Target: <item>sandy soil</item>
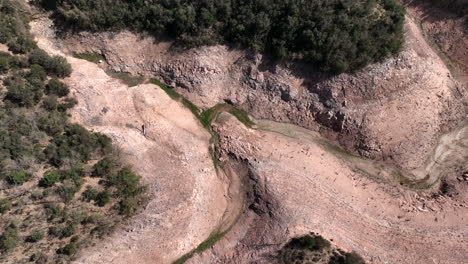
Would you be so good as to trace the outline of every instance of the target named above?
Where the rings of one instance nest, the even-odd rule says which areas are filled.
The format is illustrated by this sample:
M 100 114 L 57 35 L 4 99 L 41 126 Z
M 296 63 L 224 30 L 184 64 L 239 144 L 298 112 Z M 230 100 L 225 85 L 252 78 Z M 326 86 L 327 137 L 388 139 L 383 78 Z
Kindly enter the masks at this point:
M 191 259 L 190 263 L 270 263 L 272 254 L 291 237 L 313 231 L 318 232 L 344 249 L 357 251 L 372 263 L 431 263 L 462 264 L 468 257 L 468 231 L 467 182 L 460 183 L 462 194 L 451 197 L 440 195 L 436 190 L 414 191 L 387 182 L 379 183 L 387 175 L 368 175 L 357 169 L 354 162 L 343 158 L 319 142 L 323 140 L 317 133 L 289 125 L 262 122 L 256 130 L 248 129 L 228 114 L 222 114 L 216 125 L 220 138 L 221 159 L 225 161 L 232 173 L 217 176 L 208 150 L 210 135 L 202 128 L 189 111 L 170 99 L 162 90 L 148 84 L 130 88 L 111 78 L 97 65 L 66 56 L 75 71 L 67 80 L 80 103 L 72 112 L 73 120 L 91 129 L 105 133 L 112 137 L 121 150 L 121 157 L 134 166 L 149 184 L 152 198 L 146 210 L 100 244 L 83 253 L 77 263 L 169 263 L 194 248 L 220 226 L 228 227 L 224 218 L 234 219 L 235 211 L 244 209 L 238 205 L 229 207 L 233 200 L 240 199 L 240 186 L 247 182 L 246 202 L 248 207 L 227 236 L 212 249 Z M 376 91 L 377 99 L 366 101 L 366 96 L 352 95 L 356 100 L 347 104 L 349 114 L 364 117 L 361 125 L 366 127 L 366 133 L 386 149 L 396 148 L 407 157 L 414 156 L 404 167 L 421 168 L 433 171 L 440 159 L 456 153 L 457 161 L 466 162 L 466 130 L 462 129 L 439 140 L 438 148 L 434 151 L 439 136 L 444 129 L 444 124 L 459 121 L 464 113 L 455 114 L 451 117 L 448 113 L 460 108 L 451 109 L 450 99 L 457 88 L 448 71 L 419 34 L 414 23 L 407 23 L 410 49 L 405 52 L 411 56 L 392 59 L 375 68 L 360 79 L 352 78 L 359 85 L 368 85 L 367 76 L 380 85 Z M 33 22 L 32 27 L 41 47 L 51 53 L 59 53 L 63 47 L 51 41 L 54 37 L 47 21 Z M 139 129 L 143 123 L 147 125 L 148 133 L 145 138 Z M 207 68 L 195 67 L 190 74 L 196 75 Z M 205 78 L 213 78 L 217 75 L 205 73 Z M 348 81 L 339 77 L 337 84 Z M 269 95 L 262 99 L 276 101 Z M 201 52 L 205 58 L 213 58 Z M 237 94 L 239 98 L 248 96 Z
M 466 223 L 468 216 L 467 200 L 457 201 L 441 196 L 434 196 L 432 191 L 414 191 L 393 185 L 377 183 L 373 180 L 352 169 L 348 162 L 336 156 L 321 144 L 321 138 L 312 132 L 290 125 L 267 122 L 268 131 L 251 130 L 246 128 L 231 116 L 224 113 L 217 127 L 221 135 L 221 145 L 226 158 L 229 154 L 247 162 L 251 177 L 255 177 L 256 187 L 262 190 L 258 196 L 270 203 L 265 212 L 252 210 L 247 212 L 241 221 L 226 238 L 210 252 L 193 259 L 190 263 L 270 263 L 269 258 L 278 248 L 279 241 L 286 242 L 289 237 L 315 231 L 321 234 L 346 250 L 354 250 L 365 256 L 370 263 L 465 263 L 468 256 L 468 227 Z M 253 201 L 251 208 L 257 203 Z
M 73 69 L 72 77 L 65 79 L 79 103 L 71 112 L 73 121 L 77 122 L 92 130 L 104 133 L 111 137 L 119 149 L 122 160 L 133 166 L 136 172 L 142 175 L 149 187 L 151 200 L 143 212 L 129 221 L 129 225 L 118 230 L 98 246 L 91 248 L 77 260 L 77 263 L 169 263 L 193 249 L 204 240 L 220 225 L 227 206 L 227 186 L 222 178 L 217 176 L 208 148 L 211 135 L 201 126 L 188 109 L 168 97 L 166 93 L 155 85 L 146 84 L 130 88 L 109 77 L 98 65 L 62 54 L 66 56 Z M 32 23 L 32 28 L 40 47 L 52 54 L 60 53 L 60 48 L 50 41 L 52 32 L 43 19 Z M 146 124 L 147 132 L 146 138 L 141 131 L 142 124 Z
M 230 49 L 221 45 L 185 50 L 174 50 L 169 42 L 164 42 L 149 36 L 139 36 L 129 32 L 111 33 L 84 33 L 71 36 L 64 41 L 64 48 L 77 52 L 95 52 L 104 54 L 111 67 L 115 70 L 162 78 L 199 106 L 210 107 L 218 103 L 229 102 L 259 118 L 291 123 L 319 132 L 323 135 L 335 139 L 349 150 L 371 158 L 385 161 L 406 169 L 416 169 L 425 163 L 439 137 L 455 127 L 468 114 L 468 89 L 456 81 L 443 62 L 427 43 L 416 23 L 409 16 L 405 24 L 405 42 L 402 52 L 397 56 L 369 66 L 354 74 L 343 74 L 332 76 L 316 71 L 309 65 L 297 63 L 276 63 L 265 56 Z

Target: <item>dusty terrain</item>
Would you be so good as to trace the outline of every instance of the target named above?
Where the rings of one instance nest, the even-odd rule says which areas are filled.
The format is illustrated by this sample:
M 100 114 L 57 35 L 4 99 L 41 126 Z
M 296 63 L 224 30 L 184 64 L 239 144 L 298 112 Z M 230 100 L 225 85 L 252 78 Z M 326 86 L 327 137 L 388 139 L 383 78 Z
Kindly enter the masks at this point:
M 290 237 L 304 234 L 311 230 L 316 231 L 346 250 L 356 250 L 372 263 L 465 263 L 468 252 L 468 228 L 465 224 L 468 218 L 467 196 L 463 195 L 456 198 L 450 198 L 438 195 L 434 196 L 431 191 L 415 191 L 401 188 L 396 185 L 378 183 L 355 170 L 348 160 L 339 158 L 321 143 L 322 139 L 318 134 L 291 125 L 277 124 L 270 121 L 259 121 L 257 130 L 248 129 L 231 116 L 224 114 L 218 119 L 216 126 L 221 138 L 222 157 L 226 159 L 230 157 L 242 162 L 247 169 L 246 176 L 251 179 L 253 196 L 251 210 L 247 211 L 233 231 L 210 252 L 193 259 L 190 263 L 272 263 L 272 257 L 278 249 L 278 241 L 285 241 Z M 468 141 L 468 132 L 465 128 L 465 154 Z M 463 182 L 466 193 L 468 181 Z
M 309 66 L 293 63 L 273 63 L 268 58 L 230 49 L 224 46 L 205 47 L 186 51 L 181 51 L 171 47 L 171 43 L 158 41 L 151 37 L 140 37 L 127 32 L 115 34 L 91 34 L 85 33 L 68 38 L 63 44 L 71 52 L 95 52 L 103 54 L 115 70 L 160 77 L 198 105 L 210 107 L 221 102 L 230 102 L 257 117 L 291 123 L 316 131 L 330 138 L 335 138 L 349 150 L 371 158 L 383 160 L 406 169 L 415 169 L 424 164 L 439 136 L 453 128 L 466 116 L 468 91 L 463 85 L 454 80 L 450 72 L 437 55 L 425 41 L 415 23 L 408 17 L 406 25 L 406 42 L 404 50 L 398 57 L 388 59 L 382 63 L 370 66 L 355 74 L 344 74 L 332 76 L 317 72 Z
M 372 263 L 464 263 L 468 256 L 468 182 L 465 178 L 468 130 L 465 124 L 468 94 L 465 87 L 454 79 L 442 61 L 425 41 L 416 25 L 409 19 L 406 25 L 406 46 L 400 56 L 369 67 L 354 75 L 346 74 L 333 77 L 317 73 L 306 65 L 284 63 L 274 64 L 262 56 L 247 54 L 221 46 L 207 47 L 182 52 L 172 50 L 170 43 L 158 42 L 149 37 L 141 38 L 130 33 L 92 35 L 85 33 L 56 43 L 48 20 L 37 20 L 32 25 L 40 46 L 51 53 L 65 52 L 75 71 L 68 81 L 80 103 L 72 112 L 73 119 L 91 129 L 105 133 L 112 137 L 121 148 L 122 158 L 132 164 L 148 183 L 153 196 L 145 211 L 98 245 L 89 249 L 78 259 L 77 263 L 169 263 L 193 249 L 221 226 L 227 228 L 226 213 L 232 221 L 243 195 L 231 188 L 247 181 L 246 208 L 228 234 L 211 249 L 188 260 L 192 263 L 271 263 L 275 253 L 290 237 L 316 231 L 346 250 L 355 250 Z M 248 129 L 229 114 L 221 114 L 214 126 L 220 135 L 219 154 L 231 178 L 216 170 L 208 150 L 210 135 L 181 104 L 173 101 L 160 89 L 153 85 L 146 84 L 130 88 L 111 78 L 98 65 L 71 57 L 70 52 L 98 52 L 104 54 L 110 66 L 117 70 L 162 78 L 199 105 L 207 107 L 220 102 L 228 102 L 247 110 L 257 117 L 290 122 L 302 127 L 257 120 L 257 129 Z M 399 186 L 394 172 L 400 169 L 408 176 L 435 187 L 425 191 L 416 191 Z M 350 155 L 323 139 L 323 135 L 338 142 L 347 149 L 372 158 L 376 161 Z M 450 189 L 441 188 L 438 179 L 443 176 Z M 145 138 L 139 129 L 144 122 L 149 129 Z
M 193 116 L 190 111 L 171 99 L 157 86 L 148 84 L 130 88 L 109 76 L 95 64 L 66 56 L 73 68 L 73 74 L 66 81 L 70 86 L 79 103 L 71 112 L 73 120 L 92 130 L 101 132 L 111 137 L 120 149 L 122 159 L 133 166 L 136 172 L 141 175 L 149 186 L 151 200 L 143 213 L 130 220 L 131 225 L 125 226 L 103 242 L 103 247 L 92 247 L 78 259 L 77 263 L 169 263 L 191 250 L 203 241 L 220 225 L 227 206 L 227 186 L 215 171 L 208 148 L 211 135 L 205 130 Z M 39 44 L 43 49 L 53 54 L 61 51 L 50 41 L 53 31 L 44 25 L 44 21 L 37 21 L 31 24 Z M 145 138 L 141 132 L 142 123 L 146 125 L 147 133 Z
M 468 10 L 468 0 L 451 1 L 458 3 L 451 8 L 443 8 L 431 5 L 427 1 L 415 0 L 405 0 L 404 3 L 409 6 L 408 13 L 418 20 L 423 31 L 427 36 L 429 40 L 433 42 L 441 52 L 446 58 L 445 62 L 451 65 L 455 74 L 466 83 L 468 83 L 468 37 L 466 39 L 468 22 L 462 15 Z

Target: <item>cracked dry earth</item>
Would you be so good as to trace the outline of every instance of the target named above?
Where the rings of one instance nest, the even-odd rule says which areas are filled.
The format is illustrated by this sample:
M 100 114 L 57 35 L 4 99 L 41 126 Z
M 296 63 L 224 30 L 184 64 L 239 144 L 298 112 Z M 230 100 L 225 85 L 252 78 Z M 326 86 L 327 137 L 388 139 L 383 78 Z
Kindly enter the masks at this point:
M 292 237 L 313 231 L 319 233 L 343 249 L 357 251 L 370 263 L 436 263 L 457 264 L 465 263 L 468 258 L 468 212 L 467 201 L 468 181 L 460 183 L 462 193 L 453 197 L 438 195 L 436 190 L 416 191 L 401 187 L 393 182 L 383 181 L 385 170 L 381 170 L 373 176 L 356 165 L 362 160 L 339 155 L 317 133 L 295 126 L 258 120 L 256 129 L 249 129 L 227 113 L 220 114 L 213 127 L 220 135 L 219 147 L 220 157 L 232 178 L 215 169 L 208 149 L 211 136 L 193 116 L 190 111 L 171 99 L 157 86 L 146 84 L 130 88 L 109 77 L 98 65 L 65 55 L 75 71 L 67 80 L 80 104 L 71 112 L 73 120 L 93 130 L 110 135 L 119 147 L 122 159 L 133 165 L 136 171 L 144 177 L 150 188 L 151 199 L 145 210 L 98 245 L 84 250 L 75 263 L 170 263 L 192 250 L 219 228 L 229 226 L 233 217 L 226 223 L 226 214 L 235 214 L 232 208 L 242 208 L 235 203 L 243 203 L 242 195 L 232 196 L 232 183 L 245 181 L 247 187 L 247 206 L 225 237 L 208 250 L 193 257 L 187 263 L 272 263 L 275 252 Z M 451 157 L 466 163 L 468 129 L 460 128 L 458 132 L 441 139 L 439 152 L 434 151 L 430 168 Z M 32 22 L 32 30 L 36 35 L 40 47 L 52 54 L 61 52 L 60 42 L 54 40 L 53 31 L 43 20 Z M 145 138 L 139 129 L 143 123 L 147 125 L 148 132 Z

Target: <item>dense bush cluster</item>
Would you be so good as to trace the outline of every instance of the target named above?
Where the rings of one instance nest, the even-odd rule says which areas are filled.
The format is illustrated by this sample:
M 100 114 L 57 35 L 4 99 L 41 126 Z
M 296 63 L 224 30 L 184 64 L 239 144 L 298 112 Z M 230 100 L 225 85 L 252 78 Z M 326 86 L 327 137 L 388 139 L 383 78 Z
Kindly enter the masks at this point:
M 277 263 L 284 264 L 300 264 L 313 263 L 344 264 L 365 264 L 365 262 L 360 255 L 354 252 L 345 252 L 339 249 L 334 249 L 329 241 L 325 239 L 321 236 L 314 233 L 311 234 L 291 239 L 280 251 L 276 257 Z
M 64 29 L 101 31 L 106 30 L 118 30 L 128 28 L 139 31 L 143 30 L 156 33 L 170 35 L 185 47 L 223 43 L 233 43 L 261 52 L 266 52 L 280 58 L 301 59 L 315 64 L 325 71 L 341 72 L 355 70 L 399 51 L 403 40 L 404 8 L 394 0 L 202 0 L 196 1 L 180 0 L 39 0 L 43 6 L 55 11 L 56 24 Z
M 92 240 L 110 232 L 113 226 L 136 212 L 144 202 L 144 187 L 139 176 L 113 159 L 111 139 L 102 134 L 90 132 L 78 124 L 71 124 L 68 119 L 69 115 L 67 111 L 78 102 L 69 96 L 69 88 L 60 78 L 70 76 L 72 68 L 65 58 L 58 56 L 50 56 L 44 51 L 38 48 L 28 32 L 28 13 L 20 1 L 0 0 L 0 43 L 6 43 L 10 52 L 0 52 L 0 263 L 25 263 L 29 261 L 37 263 L 66 263 L 76 253 L 78 249 Z M 100 177 L 99 182 L 92 178 Z

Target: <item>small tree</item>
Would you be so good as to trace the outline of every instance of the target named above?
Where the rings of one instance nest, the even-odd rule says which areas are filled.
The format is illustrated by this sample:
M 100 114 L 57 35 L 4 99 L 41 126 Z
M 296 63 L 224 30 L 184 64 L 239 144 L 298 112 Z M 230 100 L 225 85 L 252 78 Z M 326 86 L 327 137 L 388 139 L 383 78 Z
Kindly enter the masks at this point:
M 21 185 L 24 183 L 28 181 L 32 178 L 32 175 L 28 172 L 24 170 L 16 170 L 8 175 L 7 177 L 7 181 L 11 184 L 17 185 Z
M 2 214 L 6 212 L 11 209 L 12 205 L 10 201 L 7 199 L 0 199 L 0 214 Z
M 1 237 L 0 238 L 0 247 L 1 249 L 6 251 L 12 249 L 16 247 L 20 244 L 21 239 L 20 241 L 19 231 L 16 225 L 12 224 L 10 224 L 5 230 Z
M 69 90 L 68 86 L 64 83 L 60 81 L 56 78 L 54 78 L 50 80 L 46 86 L 46 93 L 49 94 L 57 95 L 59 97 L 63 97 L 68 95 L 69 94 Z
M 26 242 L 35 243 L 43 239 L 44 238 L 44 234 L 41 232 L 37 230 L 32 233 L 26 238 Z
M 61 180 L 61 175 L 60 171 L 56 170 L 52 170 L 54 171 L 49 171 L 45 173 L 43 179 L 40 180 L 39 185 L 43 187 L 50 187 Z

